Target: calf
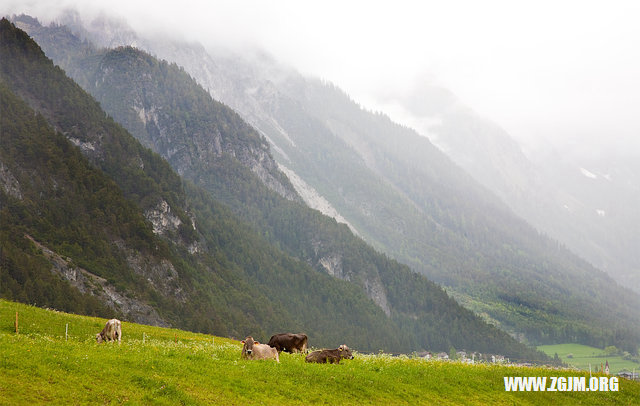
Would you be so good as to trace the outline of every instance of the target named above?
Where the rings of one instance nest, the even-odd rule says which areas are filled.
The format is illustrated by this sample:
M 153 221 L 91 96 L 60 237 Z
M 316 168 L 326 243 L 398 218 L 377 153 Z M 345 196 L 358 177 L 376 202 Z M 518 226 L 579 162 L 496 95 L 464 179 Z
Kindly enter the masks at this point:
M 279 352 L 283 351 L 292 353 L 303 352 L 307 352 L 307 342 L 308 338 L 306 334 L 281 333 L 272 336 L 269 341 L 268 345 L 274 348 Z
M 109 319 L 106 324 L 102 331 L 96 335 L 96 339 L 98 343 L 105 341 L 115 341 L 116 339 L 120 343 L 122 334 L 121 329 L 121 324 L 120 320 L 116 319 Z
M 306 362 L 325 363 L 334 363 L 339 364 L 341 359 L 354 359 L 351 350 L 347 346 L 343 344 L 339 348 L 335 349 L 328 349 L 320 350 L 312 352 L 306 356 L 305 360 Z
M 279 358 L 278 351 L 270 346 L 265 344 L 261 344 L 257 341 L 254 341 L 253 337 L 249 336 L 245 338 L 245 340 L 241 341 L 243 345 L 242 352 L 242 357 L 245 359 L 261 360 L 266 359 L 275 359 L 279 364 Z

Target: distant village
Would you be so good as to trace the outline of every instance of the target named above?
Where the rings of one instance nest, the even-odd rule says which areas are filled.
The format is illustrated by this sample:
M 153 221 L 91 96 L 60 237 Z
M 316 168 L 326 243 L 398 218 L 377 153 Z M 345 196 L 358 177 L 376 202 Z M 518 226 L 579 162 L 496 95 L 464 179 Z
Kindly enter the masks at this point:
M 476 352 L 468 353 L 465 351 L 459 351 L 455 352 L 455 358 L 452 359 L 450 354 L 443 352 L 435 354 L 429 351 L 421 351 L 414 354 L 418 357 L 426 359 L 432 359 L 445 361 L 454 360 L 466 363 L 474 364 L 477 363 L 500 363 L 502 364 L 509 363 L 509 359 L 502 355 L 482 353 Z M 517 364 L 521 366 L 532 366 L 533 364 L 526 363 L 528 364 Z
M 465 351 L 456 351 L 454 360 L 449 353 L 443 352 L 435 354 L 429 351 L 415 352 L 415 356 L 421 358 L 429 360 L 450 361 L 455 361 L 472 364 L 481 363 L 495 363 L 517 367 L 533 367 L 537 365 L 527 362 L 511 363 L 509 359 L 502 355 L 494 354 L 490 354 L 475 352 L 468 353 Z M 615 375 L 621 378 L 639 381 L 640 379 L 639 372 L 622 370 Z M 610 375 L 610 370 L 608 360 L 598 369 L 596 365 L 594 372 L 602 371 L 605 374 Z M 546 365 L 550 368 L 563 369 L 576 369 L 574 368 L 565 368 L 556 366 Z

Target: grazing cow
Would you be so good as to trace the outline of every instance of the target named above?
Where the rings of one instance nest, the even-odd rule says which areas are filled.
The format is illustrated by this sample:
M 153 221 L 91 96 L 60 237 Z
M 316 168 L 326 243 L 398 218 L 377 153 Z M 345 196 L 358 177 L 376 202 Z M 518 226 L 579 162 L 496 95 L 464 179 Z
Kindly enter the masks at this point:
M 307 352 L 307 342 L 308 338 L 306 334 L 281 333 L 272 336 L 269 341 L 268 345 L 274 348 L 279 352 L 283 351 L 292 353 L 303 352 Z
M 242 352 L 242 357 L 246 359 L 260 360 L 267 359 L 275 359 L 279 364 L 279 358 L 278 351 L 270 346 L 265 344 L 261 344 L 257 341 L 254 341 L 253 337 L 249 336 L 242 341 L 243 345 Z
M 108 320 L 105 326 L 101 332 L 96 335 L 96 339 L 98 343 L 105 341 L 113 341 L 117 340 L 120 343 L 122 334 L 121 329 L 121 324 L 120 320 L 116 319 Z
M 347 346 L 343 344 L 339 348 L 335 349 L 329 349 L 319 350 L 312 352 L 306 356 L 305 360 L 306 362 L 325 363 L 334 363 L 339 364 L 341 359 L 354 359 L 351 350 Z

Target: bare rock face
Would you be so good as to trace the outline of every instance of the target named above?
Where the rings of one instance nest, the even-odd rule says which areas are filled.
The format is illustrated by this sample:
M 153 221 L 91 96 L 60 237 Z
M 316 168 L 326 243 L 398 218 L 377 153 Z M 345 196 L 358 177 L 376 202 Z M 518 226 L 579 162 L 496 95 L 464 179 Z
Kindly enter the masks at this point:
M 168 202 L 162 200 L 152 209 L 150 209 L 145 212 L 145 218 L 152 224 L 154 234 L 171 239 L 174 243 L 186 246 L 187 249 L 192 255 L 200 251 L 200 245 L 198 241 L 190 241 L 192 242 L 183 241 L 178 235 L 179 227 L 183 224 L 182 220 L 171 212 L 171 208 Z M 195 230 L 196 228 L 194 219 L 192 217 L 190 226 Z
M 349 280 L 348 275 L 345 275 L 342 265 L 342 260 L 341 255 L 336 254 L 324 256 L 318 260 L 319 264 L 325 269 L 328 274 L 332 276 L 340 279 Z
M 391 311 L 389 306 L 384 288 L 381 281 L 379 277 L 378 278 L 364 279 L 364 288 L 368 296 L 384 311 L 387 316 L 391 316 Z
M 173 297 L 184 303 L 187 298 L 179 284 L 179 276 L 175 268 L 171 262 L 167 260 L 162 260 L 158 261 L 152 260 L 133 251 L 129 251 L 129 255 L 127 259 L 130 265 L 136 273 L 144 276 L 151 286 L 156 290 L 167 296 Z
M 275 175 L 280 169 L 269 153 L 267 144 L 263 144 L 261 149 L 254 148 L 243 151 L 238 158 L 243 165 L 247 167 L 269 188 L 288 200 L 293 201 L 302 201 L 297 193 L 288 183 L 283 183 L 282 179 L 278 179 Z
M 386 292 L 379 275 L 376 271 L 361 270 L 358 274 L 352 275 L 345 271 L 343 265 L 342 256 L 339 252 L 320 253 L 326 251 L 324 244 L 317 239 L 313 244 L 318 264 L 330 275 L 336 278 L 353 282 L 362 286 L 368 296 L 372 300 L 384 311 L 387 316 L 391 316 L 391 310 L 387 299 Z
M 6 166 L 0 161 L 0 186 L 8 195 L 20 200 L 22 200 L 22 195 L 19 183 Z
M 168 203 L 164 199 L 153 209 L 145 211 L 145 217 L 153 224 L 153 231 L 155 234 L 164 235 L 169 231 L 176 231 L 182 222 L 180 219 L 171 213 L 171 209 Z

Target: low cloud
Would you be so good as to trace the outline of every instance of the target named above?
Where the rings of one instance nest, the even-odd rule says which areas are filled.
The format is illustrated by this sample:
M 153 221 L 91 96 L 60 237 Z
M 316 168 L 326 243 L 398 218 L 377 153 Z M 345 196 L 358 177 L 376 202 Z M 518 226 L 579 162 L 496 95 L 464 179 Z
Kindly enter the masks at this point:
M 90 20 L 104 13 L 120 18 L 145 35 L 177 37 L 211 46 L 222 46 L 238 51 L 262 47 L 276 58 L 304 72 L 335 83 L 366 107 L 373 110 L 383 110 L 394 103 L 412 111 L 419 86 L 435 86 L 450 90 L 452 95 L 481 115 L 493 120 L 532 150 L 546 144 L 565 149 L 579 148 L 592 151 L 607 148 L 636 152 L 640 150 L 640 117 L 635 110 L 640 103 L 640 43 L 640 3 L 631 1 L 609 2 L 539 2 L 527 4 L 509 1 L 394 2 L 282 1 L 277 2 L 184 0 L 179 2 L 153 1 L 9 0 L 0 5 L 1 14 L 28 13 L 47 23 L 55 19 L 64 9 L 77 8 L 84 18 Z

